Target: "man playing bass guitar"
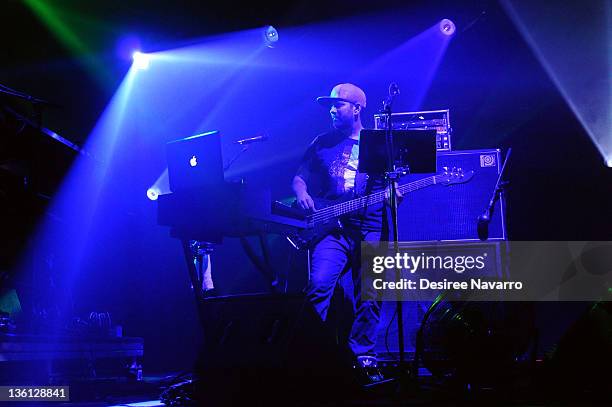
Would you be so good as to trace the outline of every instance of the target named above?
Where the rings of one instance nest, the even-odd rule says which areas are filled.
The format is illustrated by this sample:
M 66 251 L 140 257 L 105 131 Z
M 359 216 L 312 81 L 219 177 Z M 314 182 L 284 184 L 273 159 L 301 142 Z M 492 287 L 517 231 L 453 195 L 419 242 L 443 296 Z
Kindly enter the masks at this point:
M 332 231 L 318 240 L 311 253 L 310 281 L 306 294 L 323 321 L 327 319 L 331 299 L 339 279 L 347 273 L 352 277 L 353 289 L 348 295 L 352 300 L 354 315 L 347 344 L 359 367 L 376 367 L 376 356 L 374 350 L 380 313 L 380 302 L 373 300 L 363 300 L 363 298 L 376 298 L 375 293 L 362 293 L 361 274 L 361 241 L 388 241 L 388 234 L 386 202 L 379 202 L 348 214 L 341 219 L 342 227 Z M 384 190 L 386 185 L 385 180 L 379 177 L 370 177 L 366 174 L 358 173 L 359 136 L 362 129 L 361 114 L 366 105 L 366 94 L 358 87 L 347 82 L 333 87 L 330 96 L 316 98 L 318 102 L 330 109 L 333 129 L 315 138 L 304 155 L 292 185 L 299 206 L 303 209 L 317 212 L 316 198 L 332 199 L 361 196 Z M 398 202 L 402 197 L 398 193 Z

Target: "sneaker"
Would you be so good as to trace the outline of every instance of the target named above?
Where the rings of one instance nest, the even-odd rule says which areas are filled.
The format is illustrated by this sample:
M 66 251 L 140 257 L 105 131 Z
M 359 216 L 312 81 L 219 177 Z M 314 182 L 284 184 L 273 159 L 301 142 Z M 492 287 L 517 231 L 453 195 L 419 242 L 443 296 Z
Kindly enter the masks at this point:
M 374 356 L 367 355 L 363 355 L 361 356 L 357 356 L 356 360 L 357 362 L 357 367 L 362 368 L 376 368 L 377 366 L 377 358 Z
M 385 382 L 387 381 L 381 371 L 378 367 L 377 362 L 377 358 L 373 356 L 366 355 L 362 356 L 358 356 L 356 359 L 356 363 L 355 367 L 357 378 L 358 383 L 363 387 L 368 387 Z

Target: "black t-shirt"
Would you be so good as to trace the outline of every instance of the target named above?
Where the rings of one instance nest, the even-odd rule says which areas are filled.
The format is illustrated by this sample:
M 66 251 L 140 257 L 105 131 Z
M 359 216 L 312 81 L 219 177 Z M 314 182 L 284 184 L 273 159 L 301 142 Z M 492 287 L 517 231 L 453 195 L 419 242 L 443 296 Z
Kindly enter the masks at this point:
M 338 131 L 334 130 L 316 137 L 307 150 L 302 160 L 296 175 L 300 176 L 307 184 L 309 194 L 314 197 L 334 200 L 339 199 L 348 199 L 373 193 L 384 189 L 384 180 L 379 177 L 369 177 L 365 174 L 357 172 L 359 148 L 358 150 L 358 141 L 347 137 Z M 370 205 L 362 210 L 350 214 L 342 218 L 344 226 L 358 228 L 365 230 L 382 230 L 383 203 Z

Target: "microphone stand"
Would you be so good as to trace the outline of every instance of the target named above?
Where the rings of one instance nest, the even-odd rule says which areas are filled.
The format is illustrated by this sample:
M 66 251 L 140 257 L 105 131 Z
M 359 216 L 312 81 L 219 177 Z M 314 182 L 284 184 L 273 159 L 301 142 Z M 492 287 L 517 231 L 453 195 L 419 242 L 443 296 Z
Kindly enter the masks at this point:
M 493 192 L 492 196 L 484 212 L 478 217 L 477 224 L 477 231 L 479 239 L 482 241 L 488 240 L 489 229 L 488 228 L 494 212 L 494 208 L 500 197 L 503 190 L 508 183 L 501 180 L 504 174 L 507 163 L 511 154 L 512 149 L 509 148 L 506 155 Z
M 248 150 L 249 146 L 249 144 L 244 144 L 246 145 L 243 145 L 241 150 L 232 157 L 229 161 L 224 167 L 224 171 L 227 171 L 231 166 L 242 154 Z
M 0 95 L 5 95 L 26 101 L 30 103 L 33 109 L 33 115 L 35 124 L 35 128 L 42 130 L 42 119 L 43 109 L 46 107 L 58 107 L 58 105 L 50 102 L 46 100 L 38 98 L 16 90 L 4 85 L 0 84 Z
M 224 167 L 224 171 L 227 171 L 231 166 L 241 155 L 247 151 L 250 145 L 254 142 L 261 141 L 265 141 L 268 137 L 266 133 L 262 135 L 247 139 L 236 141 L 235 144 L 238 144 L 243 148 L 234 155 Z
M 388 184 L 388 189 L 390 193 L 391 220 L 393 231 L 393 242 L 394 254 L 399 253 L 399 234 L 398 229 L 397 200 L 397 182 L 401 176 L 407 172 L 407 168 L 397 168 L 395 164 L 395 160 L 393 140 L 393 132 L 391 120 L 392 114 L 392 105 L 395 98 L 400 92 L 396 84 L 392 83 L 389 88 L 389 95 L 383 104 L 383 109 L 382 113 L 385 115 L 386 127 L 387 170 L 385 174 Z M 400 374 L 400 387 L 405 376 L 405 353 L 404 340 L 403 307 L 401 295 L 398 291 L 396 302 L 397 325 L 398 331 L 399 362 Z M 401 272 L 398 268 L 396 271 L 396 280 L 399 281 L 401 277 Z
M 57 107 L 58 105 L 45 100 L 27 94 L 10 88 L 7 86 L 0 84 L 0 94 L 3 94 L 9 96 L 27 101 L 34 105 L 41 105 L 46 106 Z

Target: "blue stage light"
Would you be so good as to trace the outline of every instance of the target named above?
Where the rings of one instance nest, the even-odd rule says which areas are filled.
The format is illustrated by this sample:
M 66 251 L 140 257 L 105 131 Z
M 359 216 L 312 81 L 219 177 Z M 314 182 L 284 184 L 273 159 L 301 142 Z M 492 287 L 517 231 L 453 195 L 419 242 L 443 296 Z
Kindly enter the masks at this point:
M 268 26 L 264 28 L 263 36 L 265 45 L 270 48 L 273 48 L 278 41 L 279 40 L 279 36 L 277 30 L 272 26 Z
M 154 201 L 158 199 L 159 195 L 167 194 L 171 192 L 169 185 L 168 172 L 167 167 L 160 175 L 155 182 L 151 185 L 147 191 L 147 196 L 150 200 Z
M 149 68 L 151 56 L 147 54 L 145 54 L 139 51 L 135 51 L 132 55 L 134 68 L 141 70 L 144 70 Z
M 455 25 L 451 20 L 447 19 L 442 19 L 439 24 L 439 28 L 442 34 L 449 36 L 451 36 L 455 33 L 456 29 Z
M 160 190 L 158 188 L 152 187 L 147 190 L 147 197 L 151 200 L 153 201 L 157 200 L 160 194 Z

